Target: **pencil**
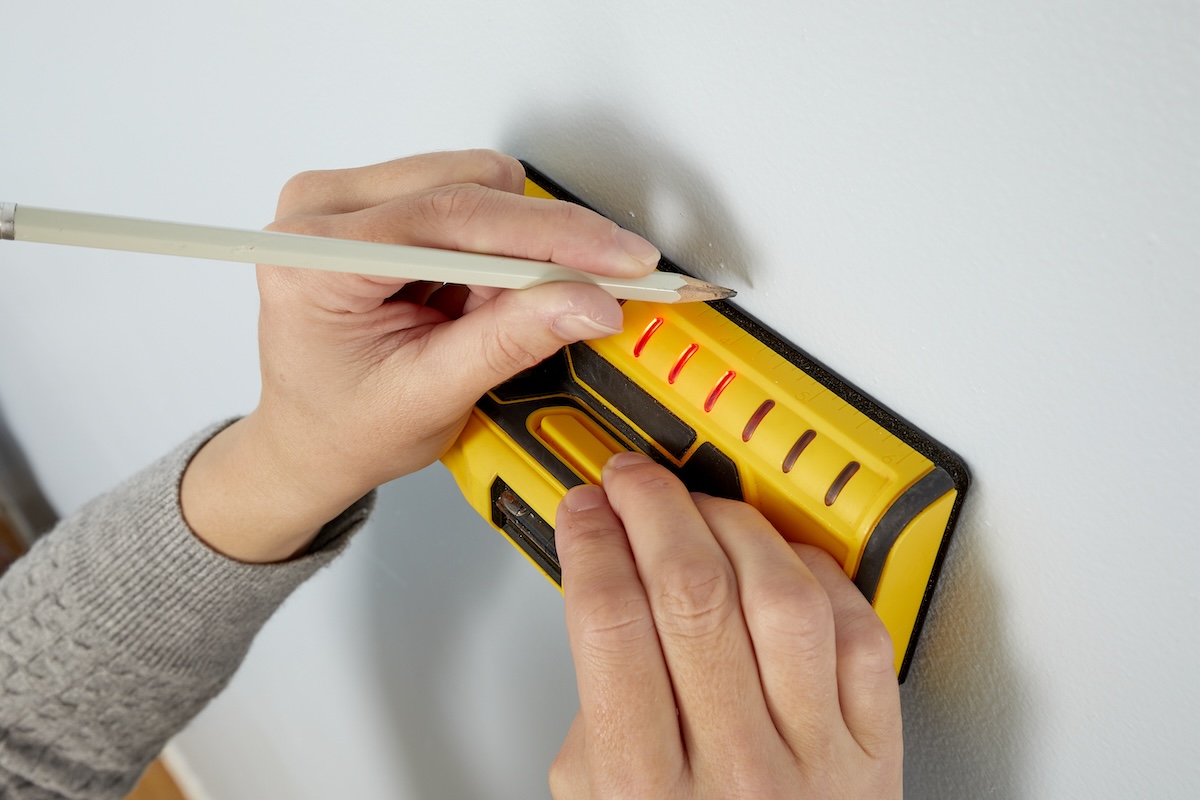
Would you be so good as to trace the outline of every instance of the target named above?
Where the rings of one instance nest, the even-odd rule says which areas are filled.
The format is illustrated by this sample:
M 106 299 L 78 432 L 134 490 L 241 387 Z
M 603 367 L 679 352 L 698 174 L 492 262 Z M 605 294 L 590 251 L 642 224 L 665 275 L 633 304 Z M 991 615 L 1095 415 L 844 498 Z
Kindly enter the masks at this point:
M 664 303 L 708 301 L 734 296 L 735 291 L 676 273 L 656 272 L 640 278 L 618 278 L 596 275 L 547 262 L 431 248 L 320 237 L 265 231 L 244 230 L 59 210 L 7 203 L 0 204 L 0 240 L 13 240 L 279 266 L 448 283 L 518 289 L 559 281 L 587 282 L 599 285 L 617 298 Z

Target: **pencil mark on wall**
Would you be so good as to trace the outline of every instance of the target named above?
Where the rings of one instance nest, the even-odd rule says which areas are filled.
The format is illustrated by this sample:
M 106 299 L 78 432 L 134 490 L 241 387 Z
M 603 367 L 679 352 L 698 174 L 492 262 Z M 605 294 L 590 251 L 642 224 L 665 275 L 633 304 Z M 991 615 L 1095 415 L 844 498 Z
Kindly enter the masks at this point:
M 752 286 L 754 249 L 736 226 L 735 216 L 723 201 L 708 175 L 716 167 L 691 164 L 662 144 L 653 132 L 627 120 L 615 110 L 601 106 L 578 108 L 548 110 L 541 107 L 515 117 L 520 120 L 501 145 L 504 150 L 529 161 L 604 214 L 656 243 L 667 257 L 697 277 L 723 285 Z

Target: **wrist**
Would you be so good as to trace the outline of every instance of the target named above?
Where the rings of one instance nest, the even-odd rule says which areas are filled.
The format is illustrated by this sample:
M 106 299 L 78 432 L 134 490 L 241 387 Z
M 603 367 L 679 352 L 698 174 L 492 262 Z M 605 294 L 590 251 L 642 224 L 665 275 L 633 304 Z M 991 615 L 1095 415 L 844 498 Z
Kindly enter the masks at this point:
M 219 432 L 196 453 L 185 471 L 180 488 L 180 501 L 184 518 L 195 535 L 215 551 L 246 564 L 285 561 L 306 549 L 321 528 L 366 493 L 351 486 L 339 486 L 338 475 L 321 474 L 319 459 L 314 459 L 312 450 L 277 432 L 258 410 Z

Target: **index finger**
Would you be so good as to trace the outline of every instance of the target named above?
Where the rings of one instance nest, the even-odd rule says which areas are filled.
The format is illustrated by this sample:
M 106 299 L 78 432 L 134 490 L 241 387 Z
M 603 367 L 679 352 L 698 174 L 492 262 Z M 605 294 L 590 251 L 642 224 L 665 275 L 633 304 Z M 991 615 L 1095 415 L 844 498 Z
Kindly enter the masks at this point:
M 297 216 L 276 221 L 268 228 L 307 235 L 411 245 L 544 261 L 602 275 L 635 277 L 651 272 L 660 260 L 660 253 L 651 243 L 593 211 L 566 201 L 520 195 L 474 184 L 459 183 L 405 194 L 376 206 L 349 213 L 321 216 Z M 382 278 L 379 283 L 396 283 Z
M 749 764 L 771 752 L 772 742 L 778 742 L 767 710 L 754 650 L 738 598 L 738 583 L 731 564 L 682 483 L 667 470 L 639 453 L 622 453 L 612 457 L 605 466 L 602 481 L 615 511 L 625 526 L 641 579 L 646 591 L 680 711 L 680 724 L 693 772 L 726 768 L 731 757 Z
M 368 166 L 345 169 L 307 171 L 294 176 L 281 191 L 276 218 L 300 215 L 330 215 L 348 213 L 379 205 L 403 195 L 436 187 L 457 184 L 473 184 L 511 193 L 523 193 L 525 178 L 524 168 L 517 159 L 490 149 L 439 152 L 412 156 Z
M 673 691 L 650 608 L 625 532 L 600 486 L 586 485 L 573 488 L 560 505 L 556 522 L 556 547 L 560 561 L 569 640 L 575 661 L 581 713 L 586 724 L 594 781 L 619 780 L 630 775 L 677 776 L 685 763 Z
M 754 508 L 743 503 L 708 497 L 697 506 L 734 567 L 747 625 L 751 633 L 766 704 L 776 727 L 796 755 L 820 753 L 832 738 L 843 733 L 837 688 L 837 655 L 835 645 L 835 620 L 830 598 L 822 584 L 767 520 Z

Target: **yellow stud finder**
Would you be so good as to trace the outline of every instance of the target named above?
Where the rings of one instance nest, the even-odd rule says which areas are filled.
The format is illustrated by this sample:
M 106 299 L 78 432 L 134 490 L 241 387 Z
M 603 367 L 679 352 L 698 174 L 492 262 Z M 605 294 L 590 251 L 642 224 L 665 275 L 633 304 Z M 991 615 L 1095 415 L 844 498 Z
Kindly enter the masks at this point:
M 745 501 L 758 508 L 788 540 L 813 544 L 832 554 L 870 602 L 892 635 L 898 677 L 903 682 L 970 477 L 960 458 L 726 301 L 670 305 L 625 301 L 624 332 L 604 339 L 574 344 L 488 393 L 479 401 L 456 444 L 442 457 L 468 501 L 556 585 L 562 583 L 551 520 L 567 488 L 585 482 L 597 483 L 608 456 L 623 450 L 639 450 L 672 470 L 690 490 Z M 527 194 L 583 203 L 527 163 Z M 665 258 L 660 269 L 679 271 Z

